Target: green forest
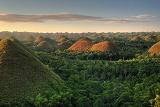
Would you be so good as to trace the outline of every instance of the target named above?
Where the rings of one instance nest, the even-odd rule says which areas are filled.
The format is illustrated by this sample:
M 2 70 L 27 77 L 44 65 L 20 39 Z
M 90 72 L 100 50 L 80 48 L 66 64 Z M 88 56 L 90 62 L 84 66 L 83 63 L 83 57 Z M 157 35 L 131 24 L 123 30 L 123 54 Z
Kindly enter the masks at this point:
M 19 39 L 24 46 L 29 51 L 36 56 L 39 61 L 52 72 L 56 73 L 61 79 L 61 86 L 54 86 L 51 89 L 42 91 L 33 97 L 27 96 L 24 101 L 11 103 L 1 104 L 0 106 L 5 107 L 160 107 L 160 57 L 158 54 L 160 53 L 160 48 L 155 48 L 159 51 L 149 53 L 148 49 L 158 42 L 160 37 L 160 33 L 146 33 L 142 33 L 112 33 L 96 34 L 92 33 L 80 34 L 40 34 L 42 37 L 48 35 L 46 40 L 42 40 L 48 43 L 47 44 L 41 41 L 41 45 L 37 45 L 35 42 L 35 38 L 34 33 L 30 36 L 26 36 L 25 40 Z M 112 51 L 112 48 L 103 52 L 81 51 L 71 51 L 67 50 L 70 46 L 74 44 L 78 39 L 86 37 L 90 39 L 94 43 L 105 41 L 113 42 L 117 49 Z M 57 35 L 64 38 L 61 40 L 65 43 L 60 46 L 56 40 Z M 7 35 L 10 36 L 17 34 L 7 32 Z M 20 35 L 27 35 L 27 33 L 18 33 Z M 26 56 L 29 54 L 25 54 L 21 51 L 16 51 L 22 53 Z M 4 31 L 1 35 L 6 35 Z M 18 49 L 21 45 L 16 45 Z M 11 50 L 12 53 L 15 50 Z M 13 37 L 18 39 L 16 36 Z M 53 47 L 49 45 L 54 45 Z

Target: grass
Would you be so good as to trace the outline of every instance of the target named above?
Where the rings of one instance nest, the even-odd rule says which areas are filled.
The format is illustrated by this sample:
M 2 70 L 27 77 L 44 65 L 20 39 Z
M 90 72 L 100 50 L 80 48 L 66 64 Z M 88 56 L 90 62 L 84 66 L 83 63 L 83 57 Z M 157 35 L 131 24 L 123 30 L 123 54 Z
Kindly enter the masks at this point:
M 24 101 L 25 101 L 27 97 L 34 97 L 40 93 L 60 86 L 62 82 L 61 78 L 57 75 L 49 70 L 46 66 L 41 63 L 34 54 L 34 53 L 29 50 L 22 45 L 21 43 L 14 39 L 6 39 L 0 41 L 0 104 L 13 103 Z

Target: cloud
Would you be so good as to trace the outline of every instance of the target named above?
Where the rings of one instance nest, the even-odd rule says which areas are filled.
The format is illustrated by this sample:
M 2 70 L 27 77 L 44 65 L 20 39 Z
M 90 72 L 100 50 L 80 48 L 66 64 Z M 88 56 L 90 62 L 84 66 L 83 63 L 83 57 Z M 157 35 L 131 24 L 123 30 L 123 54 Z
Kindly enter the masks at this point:
M 142 15 L 132 16 L 132 18 L 139 19 L 150 19 L 155 17 L 157 16 L 154 16 L 146 14 L 140 14 Z
M 123 23 L 140 22 L 144 22 L 144 20 L 140 20 L 148 17 L 150 16 L 148 15 L 140 15 L 127 18 L 122 19 L 112 18 L 99 17 L 93 16 L 82 15 L 66 13 L 55 14 L 41 15 L 30 15 L 16 14 L 12 14 L 0 13 L 0 21 L 7 22 L 44 22 L 49 20 L 62 21 L 88 21 L 92 22 L 94 21 L 99 22 L 116 23 Z

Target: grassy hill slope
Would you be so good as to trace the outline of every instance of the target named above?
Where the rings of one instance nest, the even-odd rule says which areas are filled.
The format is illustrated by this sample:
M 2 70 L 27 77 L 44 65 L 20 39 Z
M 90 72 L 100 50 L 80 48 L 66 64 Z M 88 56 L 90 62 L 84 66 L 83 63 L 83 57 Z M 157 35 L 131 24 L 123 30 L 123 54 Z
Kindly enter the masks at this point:
M 16 40 L 12 39 L 4 39 L 0 41 L 0 100 L 1 98 L 0 103 L 14 103 L 23 101 L 28 97 L 35 97 L 38 93 L 43 92 L 50 89 L 59 87 L 62 81 L 60 77 L 53 72 L 50 72 L 50 70 L 40 62 L 32 52 L 24 47 L 23 45 Z

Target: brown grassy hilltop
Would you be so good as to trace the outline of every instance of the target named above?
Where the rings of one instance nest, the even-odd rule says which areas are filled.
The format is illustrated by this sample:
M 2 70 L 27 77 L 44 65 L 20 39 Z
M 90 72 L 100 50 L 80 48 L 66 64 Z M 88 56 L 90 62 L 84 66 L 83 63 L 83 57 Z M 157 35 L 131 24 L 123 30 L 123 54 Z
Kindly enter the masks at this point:
M 56 41 L 55 41 L 52 39 L 46 37 L 38 36 L 38 38 L 37 36 L 35 40 L 35 44 L 37 48 L 37 49 L 42 50 L 50 51 L 54 50 L 57 46 Z
M 99 52 L 113 51 L 116 50 L 116 49 L 113 43 L 107 41 L 103 41 L 98 43 L 97 43 L 93 45 L 90 49 L 90 51 Z
M 59 43 L 63 42 L 67 40 L 68 40 L 68 38 L 64 36 L 58 35 L 56 38 L 56 42 Z
M 160 55 L 160 42 L 158 42 L 152 46 L 148 51 L 149 55 L 153 56 L 156 55 Z
M 52 72 L 38 60 L 34 53 L 29 50 L 25 47 L 18 41 L 14 39 L 2 39 L 0 42 L 0 104 L 11 103 L 15 103 L 19 102 L 24 101 L 26 97 L 35 97 L 38 93 L 46 91 L 51 89 L 54 87 L 60 86 L 60 85 L 62 81 L 59 76 Z
M 60 49 L 66 49 L 71 45 L 72 41 L 73 40 L 69 40 L 66 36 L 62 36 L 60 35 L 56 37 L 57 47 Z
M 37 46 L 38 48 L 45 49 L 50 49 L 51 47 L 52 46 L 48 43 L 49 42 L 44 41 L 40 42 Z
M 36 37 L 34 42 L 37 44 L 38 44 L 46 39 L 42 36 L 38 36 Z
M 89 50 L 92 45 L 91 41 L 87 38 L 82 38 L 77 41 L 71 46 L 67 49 L 68 51 L 81 52 L 85 52 Z
M 156 37 L 152 36 L 145 36 L 143 37 L 144 41 L 148 42 L 151 41 L 156 41 Z
M 141 37 L 139 36 L 135 36 L 131 38 L 131 41 L 143 41 L 145 40 Z

